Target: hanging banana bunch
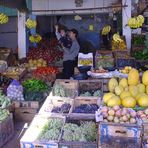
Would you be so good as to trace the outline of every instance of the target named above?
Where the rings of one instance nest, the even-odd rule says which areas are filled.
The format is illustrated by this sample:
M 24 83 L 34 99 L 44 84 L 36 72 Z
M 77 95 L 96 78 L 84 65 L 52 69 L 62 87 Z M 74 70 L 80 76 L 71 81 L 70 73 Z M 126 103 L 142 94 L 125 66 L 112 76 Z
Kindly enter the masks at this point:
M 122 42 L 122 40 L 119 34 L 117 33 L 116 32 L 113 36 L 113 40 L 116 42 Z
M 37 22 L 36 21 L 29 18 L 28 18 L 25 24 L 26 24 L 27 28 L 32 29 L 32 28 L 36 28 Z
M 103 27 L 101 34 L 103 35 L 107 35 L 110 31 L 111 30 L 111 26 L 110 25 L 106 25 L 108 26 Z
M 137 17 L 133 17 L 128 20 L 128 24 L 127 25 L 132 29 L 136 29 L 142 27 L 143 24 L 145 19 L 144 18 L 142 15 L 138 15 Z
M 4 24 L 8 22 L 9 20 L 8 16 L 3 13 L 0 13 L 0 24 Z
M 42 39 L 42 37 L 38 34 L 34 35 L 31 35 L 29 38 L 30 42 L 35 43 L 39 43 Z

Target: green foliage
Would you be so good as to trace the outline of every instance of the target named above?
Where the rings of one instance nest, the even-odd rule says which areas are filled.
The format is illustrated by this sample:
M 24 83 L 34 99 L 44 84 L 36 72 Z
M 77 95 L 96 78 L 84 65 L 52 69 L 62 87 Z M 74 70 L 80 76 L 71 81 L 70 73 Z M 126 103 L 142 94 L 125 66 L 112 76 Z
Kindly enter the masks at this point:
M 147 47 L 143 50 L 143 54 L 148 54 L 148 32 L 146 35 L 145 47 Z
M 5 109 L 0 109 L 0 122 L 4 121 L 9 115 L 9 111 Z

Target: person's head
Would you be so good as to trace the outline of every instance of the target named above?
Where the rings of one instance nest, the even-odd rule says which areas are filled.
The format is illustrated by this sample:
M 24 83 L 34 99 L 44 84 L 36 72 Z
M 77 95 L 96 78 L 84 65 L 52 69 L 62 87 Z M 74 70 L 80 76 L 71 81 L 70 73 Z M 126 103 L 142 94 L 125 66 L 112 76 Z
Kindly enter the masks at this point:
M 66 31 L 68 31 L 64 28 L 60 28 L 60 33 L 62 37 L 65 36 L 66 36 Z
M 78 34 L 78 31 L 75 29 L 71 29 L 69 35 L 72 40 L 76 38 L 77 38 Z

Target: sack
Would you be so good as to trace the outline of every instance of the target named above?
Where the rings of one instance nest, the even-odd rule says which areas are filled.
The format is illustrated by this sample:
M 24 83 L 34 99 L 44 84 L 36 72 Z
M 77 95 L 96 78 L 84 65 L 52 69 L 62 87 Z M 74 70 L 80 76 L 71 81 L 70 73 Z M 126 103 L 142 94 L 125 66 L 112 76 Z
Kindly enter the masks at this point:
M 7 89 L 7 95 L 10 99 L 15 100 L 24 100 L 23 93 L 23 87 L 20 83 L 19 81 L 15 80 L 13 80 L 10 84 Z

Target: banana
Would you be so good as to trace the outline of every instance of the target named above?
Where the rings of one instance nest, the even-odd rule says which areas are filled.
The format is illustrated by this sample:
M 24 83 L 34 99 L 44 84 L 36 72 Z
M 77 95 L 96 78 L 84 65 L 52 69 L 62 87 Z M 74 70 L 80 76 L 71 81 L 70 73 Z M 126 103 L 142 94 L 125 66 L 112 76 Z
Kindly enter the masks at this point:
M 103 35 L 107 35 L 110 31 L 111 30 L 111 26 L 110 25 L 106 25 L 108 26 L 103 27 L 101 34 Z
M 117 33 L 116 32 L 113 36 L 113 40 L 116 42 L 121 42 L 123 40 L 119 37 L 121 36 Z
M 32 20 L 28 18 L 25 24 L 26 24 L 27 28 L 31 29 L 32 28 L 36 28 L 37 22 L 34 20 Z
M 34 37 L 32 34 L 29 38 L 30 42 L 35 43 L 37 43 L 41 41 L 42 39 L 42 37 L 38 34 L 37 33 Z
M 8 22 L 9 21 L 8 16 L 3 13 L 0 13 L 0 24 L 4 24 Z

